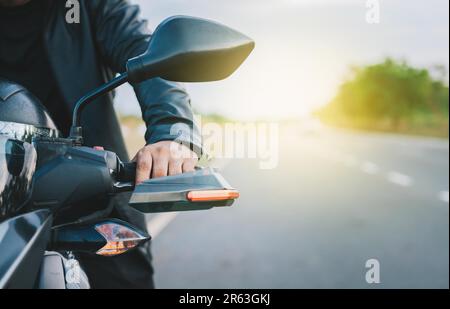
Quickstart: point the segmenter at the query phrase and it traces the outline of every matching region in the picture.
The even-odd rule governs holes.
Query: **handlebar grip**
[[[120,166],[118,173],[118,181],[121,182],[125,183],[130,182],[134,183],[136,178],[136,173],[137,163],[135,162],[128,162],[126,163],[121,163]]]

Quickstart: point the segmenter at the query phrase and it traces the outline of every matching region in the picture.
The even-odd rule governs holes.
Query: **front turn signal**
[[[107,243],[100,249],[96,253],[97,255],[106,256],[113,256],[122,254],[138,246],[142,243],[150,239],[150,237],[140,232],[135,229],[119,223],[111,221],[95,225],[95,230],[103,236]]]
[[[239,198],[240,193],[236,190],[204,190],[200,191],[191,191],[187,193],[187,199],[191,202],[212,202],[217,201],[234,200],[238,198]]]

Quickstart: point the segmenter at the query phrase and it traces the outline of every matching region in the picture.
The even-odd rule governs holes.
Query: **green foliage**
[[[383,63],[362,67],[353,68],[349,79],[342,84],[336,97],[324,108],[317,113],[320,118],[327,123],[360,128],[401,132],[437,135],[448,135],[449,89],[444,80],[433,78],[428,70],[414,68],[403,62],[398,62],[387,58]]]

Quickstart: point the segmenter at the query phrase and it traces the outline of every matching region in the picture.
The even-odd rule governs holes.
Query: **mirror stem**
[[[113,90],[128,81],[128,73],[124,72],[107,83],[92,91],[81,98],[76,104],[73,111],[72,122],[72,126],[70,132],[70,138],[81,144],[82,142],[81,114],[85,107],[90,103],[101,96]]]

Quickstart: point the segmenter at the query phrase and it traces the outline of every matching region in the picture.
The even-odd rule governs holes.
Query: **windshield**
[[[0,134],[0,221],[20,210],[25,204],[30,197],[32,177],[34,173],[36,165],[36,152],[33,146],[27,142],[16,140]]]

